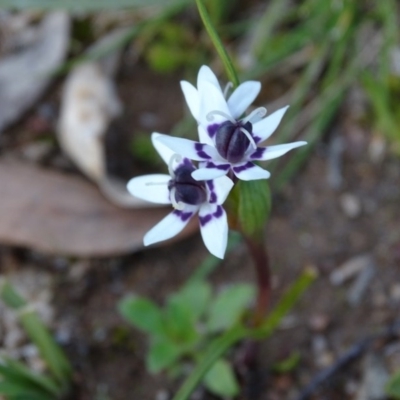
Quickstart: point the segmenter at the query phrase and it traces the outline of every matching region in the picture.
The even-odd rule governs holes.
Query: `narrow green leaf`
[[[167,368],[171,367],[176,361],[182,353],[182,348],[175,343],[164,338],[155,341],[151,346],[146,359],[146,363],[148,371],[152,373],[158,373]]]
[[[60,346],[55,341],[48,329],[42,322],[36,313],[27,309],[26,311],[20,311],[19,315],[19,319],[30,340],[38,347],[40,355],[42,356],[51,372],[58,381],[64,385],[68,384],[72,373],[72,368],[66,356]]]
[[[236,324],[239,321],[245,310],[250,304],[254,298],[255,294],[254,286],[247,284],[239,284],[230,287],[221,292],[212,304],[209,317],[207,324],[207,327],[210,332],[215,332],[225,330],[230,328]]]
[[[230,80],[236,88],[239,84],[239,80],[236,71],[230,58],[213,24],[205,6],[203,0],[196,0],[197,5],[199,13],[202,19],[204,25],[210,38],[213,43],[216,50],[224,65],[227,74]]]
[[[400,399],[400,370],[399,370],[390,378],[386,386],[386,394],[394,399]]]
[[[0,395],[5,395],[8,400],[24,399],[28,400],[54,400],[54,396],[49,394],[44,391],[34,388],[28,385],[24,386],[10,382],[6,381],[0,381]]]
[[[142,297],[138,297],[130,296],[120,301],[118,305],[118,309],[121,315],[129,322],[139,329],[156,336],[163,335],[165,331],[161,309],[156,304],[150,300]]]
[[[228,397],[228,398],[236,396],[239,392],[239,386],[236,379],[234,372],[231,366],[227,361],[223,359],[218,359],[215,363],[210,369],[205,376],[203,381],[208,390],[213,393],[224,398]]]
[[[6,358],[0,362],[0,375],[8,381],[11,381],[22,386],[25,385],[30,385],[39,389],[47,392],[52,395],[57,396],[61,394],[62,389],[55,384],[51,379],[43,374],[39,374],[34,372],[21,363],[17,361]]]

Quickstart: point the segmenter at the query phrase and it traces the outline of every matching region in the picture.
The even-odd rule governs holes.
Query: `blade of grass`
[[[37,346],[41,355],[46,362],[51,372],[60,383],[65,385],[69,381],[72,371],[71,365],[62,350],[55,342],[53,338],[34,310],[31,309],[29,305],[15,290],[9,282],[2,280],[0,283],[0,297],[8,307],[12,308],[17,313],[20,322],[31,341]]]

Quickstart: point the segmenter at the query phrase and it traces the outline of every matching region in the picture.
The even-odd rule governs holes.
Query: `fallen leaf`
[[[122,105],[117,95],[113,77],[116,70],[121,49],[96,61],[87,61],[74,68],[69,75],[64,87],[63,92],[58,130],[58,138],[62,149],[86,176],[96,183],[106,198],[113,203],[121,207],[129,208],[150,207],[148,203],[129,194],[126,189],[126,183],[107,175],[105,149],[105,134],[112,120],[118,117],[122,110]],[[89,55],[98,53],[100,48],[108,48],[127,34],[125,30],[119,29],[102,38],[88,51]]]
[[[143,235],[171,210],[167,208],[159,208],[134,210],[122,209],[109,203],[90,183],[79,177],[39,168],[30,164],[0,161],[0,242],[7,245],[24,246],[51,254],[77,256],[110,256],[134,251],[143,248]],[[178,240],[198,230],[198,224],[195,218],[178,238]]]
[[[48,86],[52,78],[51,73],[62,64],[67,52],[69,40],[69,17],[67,13],[61,12],[55,12],[47,15],[42,21],[36,29],[35,36],[35,40],[26,47],[14,54],[3,56],[0,62],[0,132],[7,126],[15,121],[28,109],[32,107]]]

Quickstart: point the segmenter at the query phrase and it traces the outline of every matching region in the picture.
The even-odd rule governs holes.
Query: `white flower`
[[[303,141],[264,147],[257,147],[258,143],[262,142],[271,136],[279,124],[288,107],[282,108],[264,119],[267,110],[262,107],[256,109],[244,118],[240,120],[241,116],[259,93],[261,86],[259,82],[251,81],[244,82],[236,88],[227,100],[214,74],[208,66],[202,66],[198,74],[197,89],[188,82],[182,81],[181,86],[190,110],[198,123],[198,127],[200,142],[163,135],[156,139],[176,153],[180,153],[193,160],[200,161],[200,168],[193,172],[193,177],[197,180],[203,180],[214,179],[224,175],[231,171],[240,179],[245,180],[265,179],[270,177],[269,172],[254,164],[258,160],[270,160],[281,156],[290,150],[307,144]]]
[[[131,179],[127,185],[128,191],[133,195],[150,202],[164,204],[172,204],[175,210],[168,215],[143,236],[145,246],[158,242],[169,239],[178,234],[188,223],[191,218],[198,212],[201,234],[204,242],[209,251],[217,257],[223,258],[226,249],[228,233],[228,226],[226,212],[221,206],[227,197],[233,185],[232,181],[225,176],[203,182],[196,181],[192,178],[192,174],[196,169],[189,159],[176,154],[157,140],[162,134],[153,133],[152,138],[153,143],[160,155],[168,165],[170,175],[162,174],[154,174],[141,176]]]

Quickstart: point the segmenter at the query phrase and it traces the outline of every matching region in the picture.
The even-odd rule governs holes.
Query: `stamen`
[[[175,175],[173,167],[174,162],[179,162],[182,160],[182,156],[178,154],[173,154],[170,159],[168,165],[168,170],[171,177],[174,178],[175,176]]]
[[[249,131],[247,131],[244,127],[240,127],[240,130],[246,135],[250,142],[250,143],[255,150],[257,148],[257,144],[255,143],[254,139]]]
[[[208,121],[212,121],[214,119],[214,115],[219,115],[225,118],[234,124],[237,122],[232,118],[232,117],[227,114],[223,112],[218,110],[214,110],[214,111],[209,112],[206,117]]]
[[[184,209],[184,203],[180,201],[178,203],[176,200],[176,196],[175,198],[176,192],[176,188],[174,187],[172,187],[170,193],[170,198],[173,208],[180,211]]]
[[[228,82],[225,87],[224,90],[223,94],[225,99],[226,99],[228,94],[229,90],[233,88],[233,84],[232,82]]]
[[[266,114],[267,113],[267,109],[264,107],[259,107],[251,112],[251,113],[242,120],[242,123],[250,122],[253,123],[257,122],[263,118]]]

